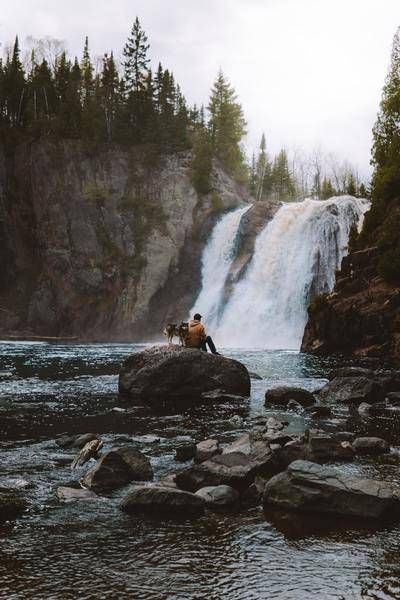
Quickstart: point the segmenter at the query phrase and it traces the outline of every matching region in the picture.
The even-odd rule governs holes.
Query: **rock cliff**
[[[309,308],[309,318],[304,334],[302,345],[303,351],[326,355],[334,353],[349,354],[387,359],[400,365],[400,288],[386,282],[378,275],[377,266],[380,254],[378,248],[371,247],[351,254],[343,259],[341,270],[338,274],[335,287],[332,294],[319,297]]]
[[[87,339],[129,339],[158,338],[165,320],[182,318],[192,304],[200,285],[201,253],[210,231],[221,213],[246,201],[246,193],[216,164],[213,169],[213,193],[203,197],[198,196],[190,180],[191,158],[189,152],[159,157],[151,148],[133,148],[105,145],[92,149],[78,140],[53,141],[43,139],[10,147],[0,146],[0,302],[2,334],[25,333],[50,336],[76,336]]]

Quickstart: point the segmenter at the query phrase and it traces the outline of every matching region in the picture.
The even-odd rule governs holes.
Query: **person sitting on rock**
[[[188,328],[188,332],[185,339],[185,346],[191,348],[197,348],[207,352],[207,344],[212,354],[219,354],[217,351],[212,338],[208,335],[206,333],[204,325],[201,322],[202,316],[197,312],[189,323]]]

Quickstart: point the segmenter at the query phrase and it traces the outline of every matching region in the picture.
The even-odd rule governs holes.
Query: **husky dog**
[[[168,323],[164,329],[163,334],[167,337],[168,343],[173,343],[173,338],[178,336],[181,347],[185,345],[185,341],[188,331],[188,323],[182,321],[179,326],[173,323]]]

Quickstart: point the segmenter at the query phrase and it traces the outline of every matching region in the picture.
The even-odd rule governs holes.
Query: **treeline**
[[[371,245],[378,245],[380,257],[378,267],[380,274],[386,279],[395,283],[400,283],[400,26],[394,37],[390,66],[383,90],[379,113],[373,132],[372,164],[374,168],[372,182],[371,209],[366,215],[362,232],[358,237],[354,236],[352,249],[356,250]]]
[[[249,184],[252,195],[259,201],[266,201],[271,200],[278,201],[299,200],[308,197],[324,200],[336,195],[347,194],[360,197],[367,197],[369,193],[364,183],[360,181],[358,176],[353,167],[346,162],[339,163],[333,155],[326,156],[320,151],[314,151],[310,156],[298,151],[289,156],[286,150],[282,149],[277,155],[271,158],[266,150],[266,139],[263,133],[257,156],[253,153],[249,171]]]
[[[217,157],[231,174],[245,182],[247,175],[245,156],[240,144],[245,132],[245,123],[242,109],[230,84],[220,71],[212,89],[208,107],[189,106],[172,72],[160,64],[153,74],[150,64],[148,39],[137,17],[123,49],[123,61],[119,66],[112,51],[102,57],[100,68],[94,66],[86,37],[81,59],[70,59],[56,39],[51,52],[45,53],[45,47],[51,45],[51,40],[36,40],[27,62],[22,60],[18,37],[0,64],[0,133],[12,138],[11,132],[32,136],[48,135],[89,140],[95,142],[114,142],[130,144],[151,144],[161,152],[173,152],[194,148],[193,180],[200,194],[211,190],[210,176],[212,157]]]

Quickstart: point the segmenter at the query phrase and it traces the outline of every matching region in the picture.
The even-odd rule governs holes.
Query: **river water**
[[[112,344],[71,345],[0,342],[0,486],[29,484],[25,491],[31,501],[29,511],[14,523],[0,526],[0,598],[86,599],[109,598],[206,600],[279,599],[400,599],[400,528],[362,528],[299,516],[269,520],[258,507],[239,513],[209,513],[197,520],[172,521],[128,516],[117,507],[124,490],[90,501],[61,505],[55,493],[58,486],[80,477],[88,467],[74,472],[70,469],[73,453],[58,447],[54,438],[63,433],[99,432],[107,449],[115,445],[132,444],[150,456],[156,479],[183,467],[174,460],[174,449],[186,441],[216,435],[223,441],[228,441],[250,426],[259,417],[271,414],[288,418],[290,431],[301,431],[311,424],[298,415],[267,410],[263,405],[264,389],[282,383],[301,385],[312,390],[321,387],[329,370],[341,362],[287,351],[224,350],[224,354],[240,360],[264,379],[252,381],[252,397],[239,405],[225,404],[214,407],[196,406],[181,413],[125,405],[117,395],[118,368],[123,358],[144,345]],[[342,469],[400,483],[398,448],[399,440],[398,428],[379,419],[370,424],[359,421],[344,408],[334,407],[333,417],[317,425],[328,430],[355,428],[364,433],[381,433],[394,444],[394,451],[383,458],[342,465]],[[240,430],[233,430],[229,420],[233,415],[241,415],[245,422]]]

